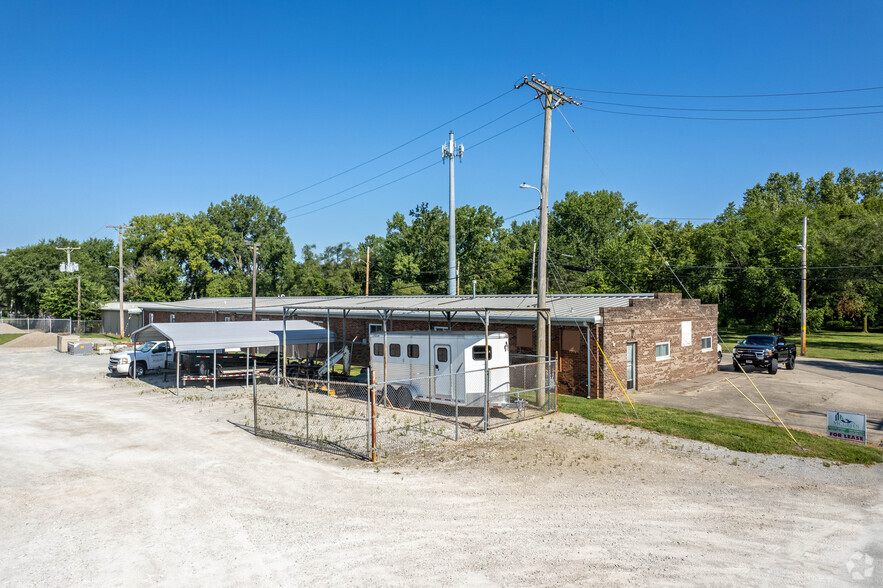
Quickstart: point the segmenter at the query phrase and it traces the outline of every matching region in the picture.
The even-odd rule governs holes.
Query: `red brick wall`
[[[689,300],[683,300],[678,293],[655,294],[654,299],[638,299],[630,301],[630,307],[602,309],[601,345],[621,382],[625,387],[626,357],[626,342],[636,342],[636,389],[643,390],[663,383],[678,381],[716,371],[717,367],[716,347],[718,310],[716,304],[703,304]],[[619,387],[611,369],[605,364],[602,371],[601,396],[609,395],[612,386]],[[669,342],[670,355],[668,359],[656,359],[656,344],[660,342]],[[682,321],[691,321],[690,345],[682,345],[681,335]],[[703,336],[712,338],[711,350],[702,352],[701,341]]]

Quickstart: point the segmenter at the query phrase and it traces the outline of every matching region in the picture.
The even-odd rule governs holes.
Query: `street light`
[[[540,195],[542,198],[542,193],[540,189],[536,187],[529,185],[525,183],[520,184],[520,188],[524,189],[528,188],[536,190]]]

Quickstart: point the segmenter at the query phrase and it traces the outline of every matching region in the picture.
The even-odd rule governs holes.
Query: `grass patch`
[[[847,442],[796,431],[791,431],[803,448],[797,448],[783,429],[772,426],[704,413],[644,405],[637,406],[640,421],[628,417],[617,402],[606,400],[590,400],[579,397],[559,395],[559,412],[575,414],[590,420],[617,425],[629,425],[674,436],[715,444],[733,450],[753,453],[798,455],[851,464],[871,464],[883,462],[883,451],[874,447],[858,445]]]
[[[130,341],[129,337],[121,338],[117,335],[94,333],[85,333],[80,335],[81,339],[105,339],[114,342],[128,342]]]
[[[0,334],[0,346],[24,335],[26,333],[9,333],[5,334]]]
[[[868,333],[828,330],[815,333],[807,333],[807,356],[811,358],[874,362],[883,363],[883,332],[872,332]],[[750,334],[764,334],[763,331],[754,330],[750,327],[729,327],[719,329],[719,334],[722,340],[732,349],[737,340],[743,339]],[[800,341],[800,335],[786,337],[786,340],[796,344],[799,353]]]

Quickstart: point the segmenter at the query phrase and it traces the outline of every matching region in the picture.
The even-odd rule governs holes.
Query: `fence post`
[[[376,386],[375,375],[372,370],[370,373],[369,400],[370,422],[370,455],[372,463],[377,461],[376,436]]]
[[[256,379],[252,377],[253,393],[253,407],[254,429],[255,435],[257,435],[258,431],[257,394],[257,388]],[[256,371],[256,358],[254,361],[254,368]],[[248,368],[248,366],[245,367]]]

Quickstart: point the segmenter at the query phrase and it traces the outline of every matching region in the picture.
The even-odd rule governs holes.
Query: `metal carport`
[[[335,333],[306,320],[289,320],[287,321],[244,321],[176,323],[156,323],[150,324],[132,333],[131,338],[136,347],[134,352],[133,363],[136,367],[133,372],[137,376],[137,343],[147,341],[167,341],[173,344],[175,351],[176,375],[176,391],[180,384],[180,352],[186,351],[212,350],[215,357],[218,349],[237,348],[277,347],[277,366],[282,355],[278,351],[281,346],[324,343],[329,344],[336,339]],[[217,365],[213,365],[213,390],[216,384]]]

